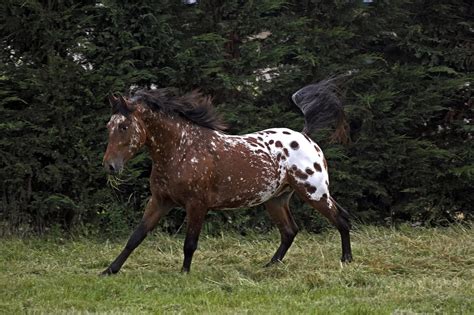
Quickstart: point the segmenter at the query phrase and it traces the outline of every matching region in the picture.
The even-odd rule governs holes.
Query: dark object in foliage
[[[289,200],[294,193],[328,219],[340,232],[342,247],[341,261],[349,263],[352,259],[349,230],[350,226],[347,211],[338,205],[330,194],[327,164],[322,151],[307,135],[285,128],[274,128],[240,136],[228,135],[220,131],[224,126],[214,111],[210,99],[196,92],[180,96],[172,94],[169,90],[140,90],[130,99],[110,97],[114,112],[107,126],[109,130],[108,146],[104,158],[104,165],[107,171],[114,173],[121,172],[125,164],[143,146],[147,147],[153,161],[150,183],[151,195],[141,222],[130,238],[122,252],[102,274],[106,275],[117,273],[127,258],[146,236],[173,207],[182,207],[186,209],[188,225],[184,247],[184,259],[182,271],[189,272],[193,255],[196,249],[200,232],[208,210],[234,209],[264,204],[272,220],[280,230],[281,244],[268,265],[282,260],[298,232],[298,228],[289,209]],[[300,99],[311,105],[305,114],[314,114],[316,107],[333,113],[335,101],[326,105],[316,103],[327,99],[319,97],[312,101],[309,93]],[[328,91],[325,84],[314,86],[325,95]],[[321,112],[321,117],[333,118],[331,114]],[[324,121],[320,118],[318,122],[322,125]]]

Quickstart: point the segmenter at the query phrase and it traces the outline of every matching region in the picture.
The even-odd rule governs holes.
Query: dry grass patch
[[[414,312],[421,313],[474,313],[474,233],[471,227],[456,226],[440,229],[414,228],[403,226],[397,229],[362,227],[353,232],[354,263],[342,266],[339,262],[340,244],[337,232],[329,231],[319,235],[300,233],[283,263],[267,268],[263,267],[277,248],[279,237],[276,232],[263,235],[258,234],[242,237],[232,233],[225,233],[217,237],[203,235],[189,275],[180,274],[183,238],[157,233],[148,238],[131,257],[117,276],[100,278],[96,275],[120,252],[125,240],[102,241],[79,238],[71,240],[3,238],[0,245],[0,313],[44,312],[49,313],[91,312],[108,313],[217,313],[221,314],[298,313],[362,313],[385,314]]]

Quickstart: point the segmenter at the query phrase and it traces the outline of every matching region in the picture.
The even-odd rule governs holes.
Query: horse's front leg
[[[168,213],[172,207],[170,203],[160,202],[153,197],[152,197],[147,204],[144,214],[140,223],[130,237],[125,247],[115,260],[110,264],[108,268],[103,271],[100,275],[109,275],[117,273],[135,248],[138,247],[145,238],[149,232],[155,228],[160,219]]]
[[[193,204],[186,206],[187,218],[187,232],[183,247],[184,253],[184,259],[182,268],[182,272],[189,273],[191,264],[193,255],[198,245],[198,240],[207,211],[205,207],[198,205]]]

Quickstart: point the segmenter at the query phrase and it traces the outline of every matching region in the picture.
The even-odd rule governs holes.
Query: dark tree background
[[[232,133],[244,133],[270,127],[288,127],[299,131],[303,126],[302,116],[289,101],[289,96],[303,85],[329,76],[352,72],[341,87],[351,128],[351,142],[346,145],[329,143],[329,128],[312,136],[325,150],[329,163],[333,195],[363,223],[388,224],[405,221],[427,224],[443,224],[472,217],[474,170],[472,133],[474,45],[473,1],[374,0],[370,5],[361,1],[203,0],[197,5],[186,5],[177,0],[141,1],[23,1],[5,0],[0,3],[0,179],[0,229],[41,232],[53,227],[115,233],[128,230],[128,225],[140,217],[147,195],[150,162],[145,151],[130,162],[118,191],[109,187],[100,163],[107,143],[105,125],[110,115],[105,96],[112,91],[125,91],[131,86],[173,86],[185,91],[198,87],[213,96],[217,107],[231,125]],[[270,225],[262,207],[245,211],[210,213],[206,228],[211,232],[229,226],[242,230],[248,228],[267,229]],[[326,223],[296,199],[291,206],[300,226],[316,231]],[[178,229],[184,218],[184,210],[177,209],[169,215],[161,226],[170,231]]]

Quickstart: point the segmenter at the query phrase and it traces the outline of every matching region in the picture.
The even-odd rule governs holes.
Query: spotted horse
[[[187,214],[187,229],[184,244],[184,259],[182,271],[189,272],[193,255],[196,249],[204,218],[209,210],[233,209],[250,207],[263,204],[282,235],[280,245],[268,265],[282,260],[299,230],[289,208],[289,200],[294,193],[328,219],[340,232],[342,247],[341,262],[350,262],[352,258],[349,233],[350,225],[347,211],[340,206],[330,194],[327,162],[320,147],[308,136],[311,132],[335,120],[339,131],[347,128],[341,103],[338,98],[334,81],[330,79],[303,87],[292,96],[293,101],[305,114],[305,126],[302,133],[285,128],[274,128],[244,135],[231,135],[224,133],[225,125],[214,110],[210,99],[195,91],[181,96],[169,89],[143,89],[137,91],[127,98],[120,96],[108,96],[114,112],[108,123],[108,144],[103,163],[108,172],[117,173],[122,171],[125,163],[135,155],[139,149],[146,146],[153,161],[150,179],[151,197],[147,204],[141,221],[130,237],[124,249],[102,274],[107,275],[117,273],[132,252],[167,213],[174,207],[184,207]]]

